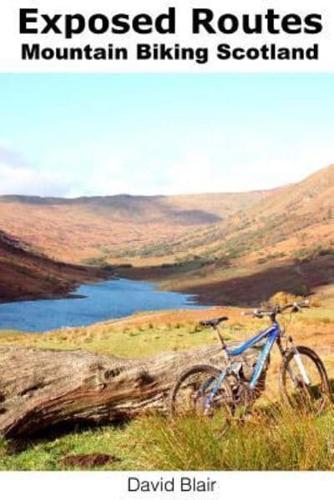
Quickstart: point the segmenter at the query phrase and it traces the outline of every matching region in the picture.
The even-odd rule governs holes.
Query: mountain
[[[171,266],[158,272],[159,278],[166,288],[177,289],[200,295],[204,301],[238,304],[250,302],[255,303],[268,298],[279,290],[284,290],[298,295],[302,295],[321,286],[334,284],[334,165],[317,172],[301,182],[281,188],[217,224],[194,232],[191,238],[180,238],[169,242],[164,251],[166,255],[173,254],[178,262],[178,266]],[[154,278],[154,270],[142,268],[131,275]]]
[[[76,287],[80,283],[86,281],[90,281],[101,278],[106,274],[99,270],[91,269],[55,262],[41,255],[32,252],[26,244],[24,244],[0,230],[0,302],[14,300],[54,297],[61,297],[66,295]]]
[[[162,196],[134,196],[124,195],[101,197],[86,197],[74,199],[47,198],[20,196],[0,196],[0,219],[2,229],[16,237],[27,242],[34,248],[55,259],[73,263],[101,263],[124,259],[129,251],[141,257],[141,249],[145,254],[145,248],[162,247],[168,242],[200,228],[209,227],[222,221],[239,211],[268,196],[268,192],[259,191],[247,193],[210,194],[166,197]]]
[[[238,298],[245,302],[247,294],[251,292],[254,300],[264,291],[286,290],[303,293],[316,286],[333,283],[334,237],[334,164],[319,171],[298,183],[273,190],[244,193],[225,193],[171,196],[133,196],[125,195],[68,199],[19,196],[0,196],[0,220],[2,230],[29,245],[28,250],[20,247],[20,252],[28,252],[30,258],[43,260],[48,269],[52,266],[54,279],[61,288],[63,278],[57,274],[55,260],[75,264],[83,263],[96,266],[128,264],[134,266],[125,273],[136,278],[158,279],[163,287],[205,294],[216,302],[219,297],[238,303]],[[47,271],[44,278],[40,272],[40,286],[47,287]],[[65,288],[71,286],[68,281],[69,267],[65,274]],[[34,287],[35,283],[30,275],[29,286]],[[7,276],[16,272],[13,268]],[[273,286],[272,275],[276,279]],[[28,293],[28,285],[23,293]]]
[[[296,184],[283,187],[270,193],[222,221],[207,228],[193,232],[191,239],[180,238],[170,242],[166,252],[186,256],[187,252],[208,257],[231,259],[242,258],[248,262],[260,259],[298,256],[298,252],[302,255],[312,251],[314,247],[333,248],[334,244],[334,164],[315,173],[306,179]]]

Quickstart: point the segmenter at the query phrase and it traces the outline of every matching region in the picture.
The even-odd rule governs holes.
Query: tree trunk
[[[9,437],[30,436],[52,426],[80,423],[107,423],[135,417],[151,410],[166,411],[166,403],[170,389],[180,371],[193,364],[208,362],[220,367],[224,364],[223,351],[215,346],[207,346],[184,352],[165,353],[150,359],[132,360],[103,356],[81,350],[67,351],[43,350],[12,346],[0,346],[0,434]],[[253,351],[246,362],[252,364],[257,351]]]

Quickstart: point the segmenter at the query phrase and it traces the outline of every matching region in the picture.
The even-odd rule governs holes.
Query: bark
[[[133,418],[151,410],[166,411],[169,391],[177,376],[187,366],[199,363],[211,363],[219,367],[223,366],[224,360],[222,350],[213,345],[182,352],[164,353],[151,359],[131,360],[99,355],[84,351],[59,351],[10,346],[0,346],[0,434],[7,437],[26,437],[57,425],[70,425],[82,422],[100,424]],[[257,351],[252,351],[247,360],[248,365],[253,363]]]

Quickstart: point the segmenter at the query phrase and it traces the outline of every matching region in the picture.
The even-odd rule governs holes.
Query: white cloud
[[[109,160],[102,162],[93,162],[94,166],[90,170],[85,169],[80,176],[78,167],[76,177],[72,179],[71,185],[68,196],[72,197],[81,196],[93,196],[95,195],[104,196],[112,194],[127,193],[131,193],[135,187],[132,181],[129,169],[124,168],[123,164],[118,160],[107,159]]]
[[[0,194],[4,195],[9,194],[35,195],[46,196],[59,196],[66,195],[70,185],[69,180],[62,174],[55,169],[50,171],[47,170],[42,172],[29,164],[24,158],[20,152],[1,142],[0,145]]]
[[[2,143],[0,143],[0,163],[3,162],[3,163],[13,167],[19,166],[23,164],[24,162],[22,157],[19,152],[16,151],[12,149],[6,145]]]
[[[1,162],[0,165],[0,195],[11,194],[35,195],[46,196],[66,195],[69,188],[69,183],[56,173],[43,173],[28,166],[14,166]]]
[[[218,144],[219,140],[210,148],[194,144],[192,148],[189,142],[176,159],[166,158],[155,155],[141,155],[133,150],[130,158],[126,150],[123,155],[103,156],[102,150],[88,158],[81,156],[82,152],[71,158],[66,155],[58,159],[52,158],[53,167],[47,160],[44,167],[39,169],[26,163],[20,155],[7,148],[0,148],[0,194],[13,194],[74,197],[99,195],[103,196],[123,193],[145,195],[243,191],[270,188],[301,180],[310,174],[334,161],[334,148],[325,141],[323,145],[292,142],[280,148],[270,139],[263,140],[261,146],[250,137],[243,137],[238,144],[225,140]],[[57,168],[58,161],[61,166]]]

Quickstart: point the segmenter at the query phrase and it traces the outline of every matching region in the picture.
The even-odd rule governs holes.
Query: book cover
[[[327,0],[287,1],[158,1],[6,0],[0,6],[0,467],[6,493],[40,499],[48,495],[81,495],[83,499],[107,492],[114,498],[223,498],[228,495],[243,499],[252,489],[260,499],[285,490],[310,498],[332,485],[334,426],[332,402],[334,313],[334,171],[333,114],[334,110],[333,5]]]

